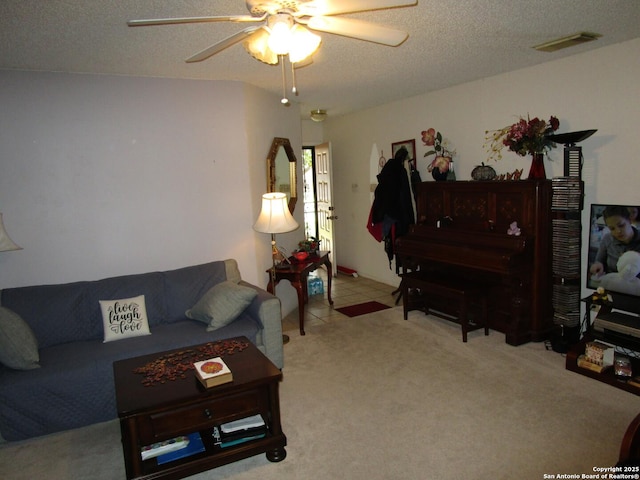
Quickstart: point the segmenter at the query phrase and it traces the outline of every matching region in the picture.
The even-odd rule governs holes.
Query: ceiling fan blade
[[[199,52],[186,60],[187,63],[199,62],[204,60],[237,43],[247,38],[259,30],[263,28],[263,26],[252,26],[240,31],[209,47]]]
[[[263,21],[266,17],[266,13],[265,15],[258,17],[247,15],[223,16],[193,17],[174,18],[156,19],[151,19],[131,20],[126,23],[131,27],[142,26],[168,25],[173,24],[199,23],[228,21],[233,22],[256,22]]]
[[[301,15],[305,16],[328,15],[337,15],[365,11],[384,9],[398,7],[413,6],[417,4],[417,0],[318,0],[300,4],[298,8]]]
[[[408,36],[407,32],[383,26],[360,20],[336,17],[320,17],[311,17],[307,25],[311,29],[358,39],[391,46],[397,46],[404,42]]]

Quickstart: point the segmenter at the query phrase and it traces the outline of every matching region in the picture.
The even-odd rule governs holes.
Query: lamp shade
[[[269,33],[266,29],[262,28],[257,31],[246,40],[243,43],[245,50],[256,59],[262,62],[272,65],[276,65],[278,62],[278,55],[271,50],[268,45]]]
[[[267,21],[270,34],[267,42],[270,49],[277,55],[288,55],[293,36],[292,30],[293,24],[293,18],[288,14],[275,14],[270,16]]]
[[[262,196],[262,208],[258,218],[253,226],[254,230],[263,233],[268,233],[272,234],[289,232],[297,229],[299,225],[291,214],[288,207],[287,197],[286,193],[276,192],[267,193]]]
[[[296,63],[304,60],[314,53],[318,48],[321,42],[321,37],[311,32],[301,25],[296,24],[292,29],[292,38],[291,40],[288,54],[291,63]]]
[[[2,213],[0,213],[0,251],[22,250],[23,248],[14,243],[7,233],[3,224],[2,217]]]

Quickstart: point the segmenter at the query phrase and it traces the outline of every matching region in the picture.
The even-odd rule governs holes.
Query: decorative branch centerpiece
[[[421,132],[423,144],[434,148],[424,154],[424,158],[435,154],[434,158],[427,168],[428,171],[432,173],[433,178],[437,181],[447,180],[449,172],[453,173],[453,156],[457,153],[450,149],[448,140],[443,138],[441,133],[430,127],[429,129]]]
[[[521,156],[532,155],[533,159],[528,179],[546,178],[543,160],[544,154],[557,146],[547,137],[559,128],[559,119],[552,115],[548,121],[542,120],[537,117],[531,119],[528,115],[527,119],[520,117],[519,121],[512,125],[507,126],[497,130],[485,132],[485,148],[489,154],[488,160],[499,161],[502,157],[502,151],[505,147]]]
[[[320,240],[314,237],[310,237],[298,243],[298,251],[302,252],[306,252],[310,254],[314,254],[318,252],[320,247]]]

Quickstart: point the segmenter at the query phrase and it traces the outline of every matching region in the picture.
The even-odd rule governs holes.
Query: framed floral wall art
[[[409,154],[408,158],[414,171],[417,168],[415,150],[415,139],[409,139],[411,140],[406,140],[394,143],[392,143],[392,158],[395,157],[396,152],[401,148],[404,147],[408,150]]]

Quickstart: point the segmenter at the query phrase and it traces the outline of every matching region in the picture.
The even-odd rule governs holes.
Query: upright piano
[[[521,181],[487,181],[421,182],[416,189],[417,222],[408,233],[396,240],[396,257],[403,270],[427,270],[433,273],[473,280],[487,286],[488,291],[489,322],[492,329],[505,333],[506,343],[518,345],[531,341],[542,341],[549,337],[553,326],[551,248],[551,180],[525,180]],[[521,235],[507,234],[513,222],[517,222]],[[451,314],[449,306],[444,301],[440,307],[445,314]]]

